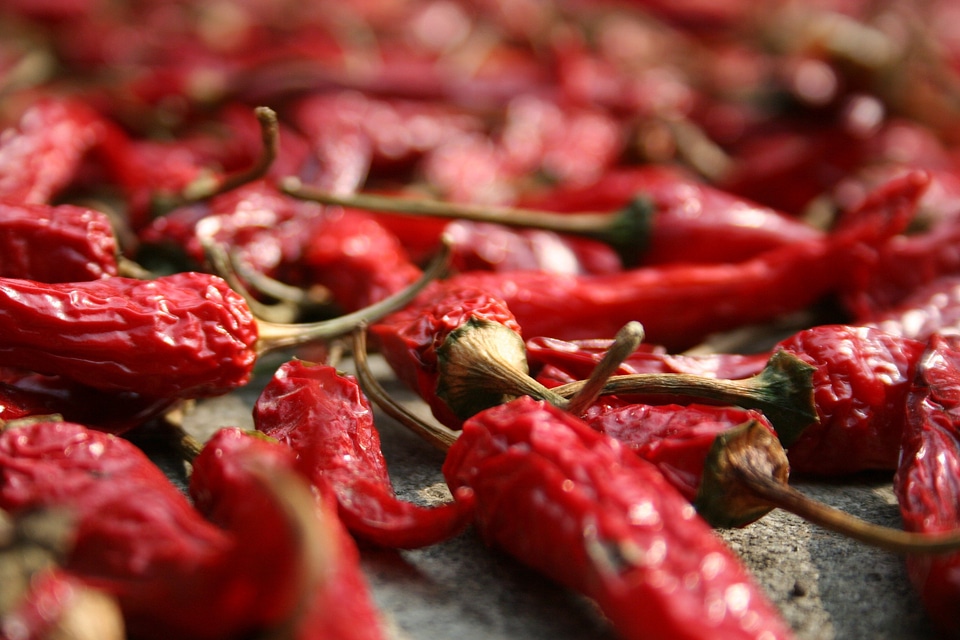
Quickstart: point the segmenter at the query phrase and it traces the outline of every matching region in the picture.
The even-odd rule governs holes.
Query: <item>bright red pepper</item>
[[[471,488],[477,501],[477,524],[484,538],[524,563],[595,600],[621,638],[789,638],[792,633],[734,555],[651,463],[641,460],[610,437],[600,434],[573,416],[546,404],[524,397],[487,410],[467,420],[442,469],[452,490]]]
[[[333,367],[294,360],[282,365],[261,393],[254,407],[254,421],[258,430],[290,446],[297,454],[299,468],[323,497],[338,502],[340,516],[351,533],[374,543],[395,548],[413,548],[431,545],[456,535],[468,524],[472,514],[470,501],[458,499],[437,507],[425,507],[400,499],[395,495],[380,446],[379,434],[374,424],[371,406],[353,377],[338,373]]]
[[[862,323],[905,338],[924,341],[936,334],[955,334],[960,332],[960,275],[945,275],[920,286],[895,306],[872,315]]]
[[[95,210],[71,205],[17,204],[0,202],[0,276],[35,280],[48,283],[92,280],[118,275],[118,245],[110,219],[106,214]]]
[[[73,423],[40,422],[0,432],[0,507],[15,514],[39,508],[69,509],[76,525],[74,541],[63,568],[91,585],[117,597],[129,632],[143,638],[234,638],[241,633],[278,623],[297,586],[290,577],[296,574],[300,559],[275,549],[265,557],[258,538],[272,521],[271,540],[293,535],[279,504],[261,511],[256,521],[235,522],[234,530],[223,530],[206,521],[151,460],[130,442]],[[247,490],[242,497],[234,493],[233,504],[242,505],[246,499],[264,506],[266,499]],[[273,576],[270,582],[260,582],[265,576]]]
[[[707,335],[747,324],[769,321],[787,313],[806,308],[821,298],[850,285],[846,279],[859,246],[880,242],[903,227],[914,213],[916,202],[928,183],[925,173],[912,173],[883,186],[849,215],[849,225],[829,237],[786,245],[737,264],[699,265],[673,265],[639,268],[607,276],[561,276],[539,272],[491,273],[474,272],[458,274],[432,288],[477,288],[504,300],[527,336],[547,336],[567,340],[613,336],[620,327],[633,320],[642,322],[648,340],[675,352],[700,343]]]
[[[960,395],[960,346],[955,337],[933,337],[920,362],[913,388],[907,401],[907,423],[903,432],[902,453],[894,480],[894,487],[906,531],[921,532],[956,531],[960,526],[960,430],[958,426],[958,399]],[[929,615],[945,636],[960,637],[960,627],[956,614],[960,600],[960,553],[936,557],[907,556],[908,574],[920,596]]]
[[[386,637],[383,624],[360,568],[357,546],[337,516],[336,501],[329,495],[316,496],[308,491],[308,477],[301,474],[296,452],[288,447],[232,428],[217,431],[194,462],[195,469],[190,480],[190,491],[198,508],[213,521],[229,531],[247,531],[259,550],[255,553],[269,561],[261,566],[245,567],[244,578],[292,599],[285,603],[279,600],[273,606],[280,605],[274,616],[281,619],[296,611],[297,619],[285,622],[296,640],[382,640]],[[315,550],[306,553],[291,546],[274,519],[267,517],[276,506],[270,503],[276,498],[262,489],[263,474],[278,478],[292,478],[305,501],[290,507],[305,511],[299,517],[317,520],[312,526],[299,530],[299,544]],[[287,579],[297,588],[276,581],[276,574],[286,566],[286,555],[294,554],[294,574]],[[289,491],[294,488],[281,484],[270,491]],[[253,603],[263,616],[265,603]],[[263,571],[262,575],[253,574],[254,568]]]

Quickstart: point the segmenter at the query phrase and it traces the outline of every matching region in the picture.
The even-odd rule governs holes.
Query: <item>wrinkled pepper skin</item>
[[[248,382],[256,357],[254,348],[259,332],[246,302],[219,277],[195,272],[184,272],[147,281],[117,277],[81,283],[42,284],[22,279],[0,278],[0,365],[23,367],[40,373],[61,375],[103,390],[126,391],[159,398],[208,396],[226,393]]]
[[[340,517],[351,533],[368,541],[391,548],[416,548],[431,545],[455,536],[468,525],[472,517],[470,500],[456,500],[434,507],[426,507],[400,499],[395,495],[381,448],[371,406],[354,378],[338,372],[333,367],[293,360],[281,366],[263,390],[255,405],[253,415],[257,430],[284,443],[297,453],[300,470],[322,494],[338,502]]]
[[[594,429],[615,439],[634,452],[637,456],[654,464],[673,487],[689,501],[695,503],[700,489],[708,456],[718,435],[750,420],[757,420],[773,434],[774,429],[763,415],[753,410],[703,405],[653,405],[631,404],[620,405],[616,404],[604,406],[597,404],[589,408],[582,419]]]
[[[473,319],[485,320],[499,323],[520,334],[520,327],[511,311],[501,299],[480,289],[469,287],[447,287],[442,285],[431,289],[430,285],[411,305],[384,318],[370,327],[370,335],[398,378],[425,400],[438,420],[451,428],[459,428],[462,421],[437,394],[439,371],[437,350],[451,333]]]
[[[280,535],[276,520],[263,517],[274,506],[257,493],[257,483],[250,474],[251,464],[268,473],[290,472],[300,477],[306,486],[310,478],[299,474],[297,454],[284,444],[270,441],[235,428],[224,428],[215,433],[196,460],[190,483],[190,491],[197,507],[211,520],[227,530],[247,529],[249,539],[255,541],[254,554],[271,559],[271,563],[257,567],[264,575],[248,573],[249,579],[287,597],[287,601],[276,600],[273,605],[277,608],[272,617],[279,622],[304,595],[296,589],[287,589],[272,565],[289,553],[293,568],[305,563],[289,547],[289,540]],[[321,494],[316,500],[319,540],[296,540],[301,544],[322,546],[319,582],[306,597],[306,607],[291,637],[301,640],[384,640],[385,635],[380,617],[360,568],[358,547],[337,516],[336,502]],[[297,576],[286,576],[285,580],[292,585]],[[256,604],[264,616],[263,604]]]
[[[595,600],[622,639],[790,638],[792,633],[734,555],[651,463],[642,460],[612,438],[597,432],[573,416],[526,396],[484,411],[465,421],[463,432],[449,451],[442,471],[451,489],[471,488],[476,494],[478,528],[485,539],[533,568]]]
[[[924,347],[922,342],[898,337],[872,328],[841,325],[822,325],[796,333],[776,346],[816,366],[813,376],[814,395],[819,421],[809,426],[787,450],[793,472],[823,475],[842,475],[867,470],[896,470],[905,419],[904,407],[917,363]]]
[[[284,591],[285,581],[265,584],[249,578],[284,571],[280,555],[264,557],[257,541],[246,532],[222,530],[203,518],[151,460],[127,440],[88,429],[75,423],[41,422],[0,432],[0,507],[12,513],[42,507],[70,509],[76,521],[75,539],[63,569],[118,599],[130,635],[141,638],[228,639],[275,622],[275,612],[293,597]],[[283,527],[263,509],[255,528],[269,521],[280,531]],[[259,500],[248,491],[242,499]]]
[[[934,336],[920,362],[914,384],[907,402],[907,422],[903,435],[901,460],[894,478],[894,488],[905,530],[918,532],[956,531],[960,527],[960,344],[956,336],[942,337]],[[945,637],[960,638],[960,619],[956,616],[960,606],[960,554],[932,556],[924,555],[906,557],[908,574],[928,613]]]
[[[943,275],[923,285],[919,286],[896,305],[871,315],[863,324],[909,339],[925,341],[934,335],[960,334],[960,275]]]
[[[35,280],[40,282],[53,283],[93,280],[118,275],[118,248],[109,217],[102,212],[72,205],[14,204],[0,202],[0,276]]]

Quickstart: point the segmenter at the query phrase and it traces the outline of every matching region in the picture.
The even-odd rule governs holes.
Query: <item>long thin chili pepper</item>
[[[272,324],[254,319],[244,299],[217,276],[195,272],[180,273],[147,281],[117,277],[83,283],[47,284],[0,277],[0,365],[25,367],[40,373],[61,375],[105,390],[126,391],[153,397],[197,397],[222,394],[247,383],[258,355],[268,350],[325,339],[349,332],[357,322],[383,315],[403,305],[445,268],[447,256],[445,250],[415,285],[371,307],[330,321],[297,325]]]
[[[258,430],[290,446],[297,454],[300,469],[322,495],[338,503],[340,516],[352,534],[377,544],[394,548],[424,547],[452,537],[466,527],[472,516],[472,503],[467,499],[459,498],[438,507],[425,507],[397,498],[388,474],[370,404],[354,378],[338,372],[333,367],[294,360],[282,365],[262,391],[255,404],[253,413],[255,426]]]
[[[851,285],[845,279],[856,260],[855,248],[879,242],[900,230],[913,214],[917,201],[928,183],[925,173],[915,172],[890,181],[862,203],[858,210],[849,212],[850,225],[826,237],[776,248],[741,263],[714,265],[668,265],[640,268],[605,276],[566,276],[537,272],[494,273],[474,272],[456,274],[431,288],[475,288],[504,300],[527,336],[540,335],[569,340],[611,337],[622,325],[635,320],[643,324],[648,340],[676,352],[700,343],[709,334],[747,324],[765,322],[807,307],[828,294]]]

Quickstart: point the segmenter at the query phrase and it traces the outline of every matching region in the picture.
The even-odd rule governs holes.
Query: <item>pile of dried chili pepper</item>
[[[377,561],[448,555],[467,541],[490,545],[592,604],[567,612],[598,637],[809,637],[787,593],[772,592],[747,570],[752,549],[732,550],[708,527],[747,527],[780,503],[841,532],[840,514],[821,516],[786,480],[829,478],[839,492],[865,479],[896,491],[904,532],[882,544],[870,533],[845,533],[906,555],[905,572],[937,630],[953,634],[957,470],[954,398],[960,306],[960,51],[953,0],[857,2],[531,1],[422,0],[300,3],[180,0],[9,0],[0,6],[0,575],[0,638],[121,637],[370,639],[391,637],[391,622],[377,609]],[[431,457],[396,422],[427,432],[403,413],[414,408],[442,423]],[[374,408],[364,391],[374,382],[404,399],[403,409]],[[242,424],[202,416],[235,399],[244,409]],[[367,371],[358,345],[368,326],[377,372]]]

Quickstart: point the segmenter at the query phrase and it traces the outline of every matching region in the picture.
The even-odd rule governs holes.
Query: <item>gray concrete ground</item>
[[[613,634],[590,603],[544,579],[484,545],[472,529],[455,539],[426,549],[400,552],[363,548],[363,566],[373,592],[395,640],[613,640]],[[922,640],[936,638],[906,577],[902,558],[843,538],[777,510],[747,528],[717,532],[741,557],[793,628],[799,640]],[[390,469],[400,495],[428,503],[449,495],[439,473],[444,456],[383,415],[377,421]],[[845,483],[795,482],[807,494],[878,524],[899,526],[899,517],[888,477],[872,476]],[[199,433],[221,426],[250,426],[249,408],[257,390],[252,387],[243,394],[206,401],[187,417],[187,425]],[[405,394],[384,372],[384,383],[392,393]],[[415,400],[409,406],[422,410]]]

